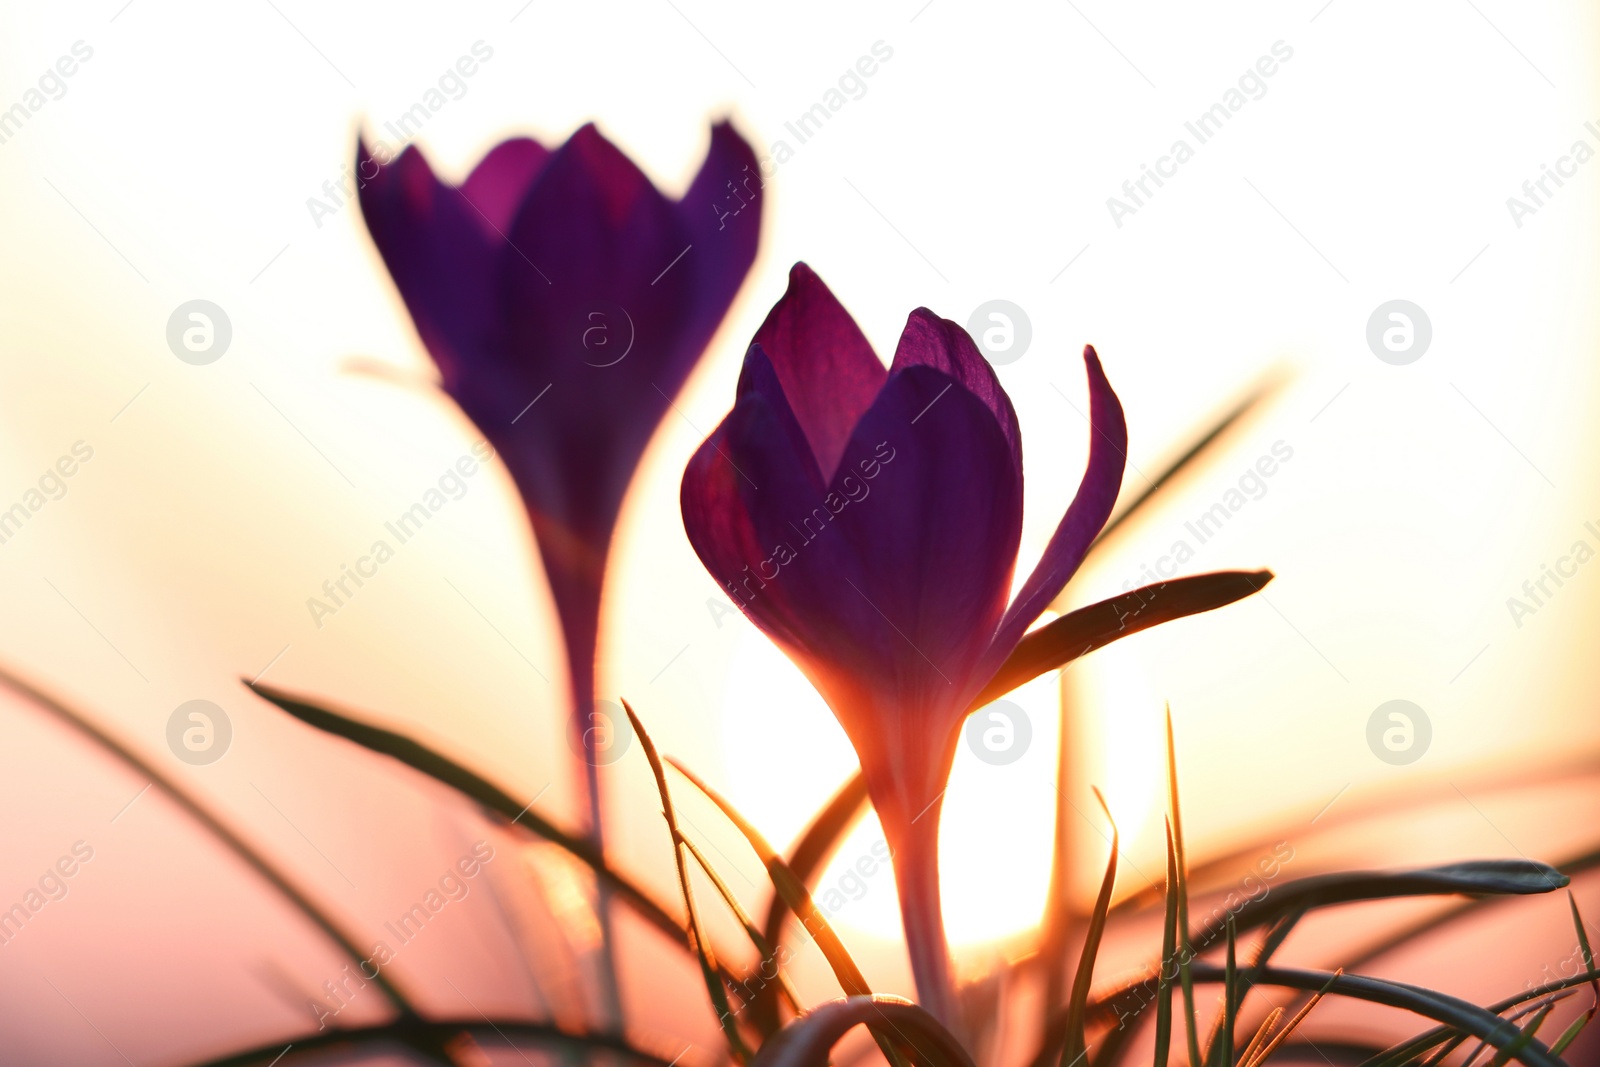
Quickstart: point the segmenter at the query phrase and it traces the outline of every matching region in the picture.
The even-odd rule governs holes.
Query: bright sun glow
[[[1021,756],[1008,764],[983,761],[963,736],[944,803],[941,845],[944,908],[951,944],[972,945],[1009,937],[1037,925],[1048,891],[1056,786],[1060,685],[1053,672],[1023,686],[1005,698],[1026,717],[1029,738]],[[731,799],[776,842],[788,843],[805,826],[822,800],[816,782],[842,783],[857,767],[854,752],[828,708],[801,673],[761,634],[749,627],[742,632],[730,669],[722,708]],[[1101,786],[1127,840],[1148,824],[1160,785],[1159,703],[1149,692],[1137,661],[1101,660],[1082,722],[1083,766],[1089,780]],[[869,880],[852,877],[849,868],[883,839],[876,817],[869,816],[850,834],[818,884],[821,891],[838,887],[847,899],[833,919],[840,926],[883,938],[899,938],[900,922],[892,875],[886,868]],[[1102,854],[1103,823],[1086,791],[1069,810],[1073,818],[1089,820],[1078,836],[1094,856]],[[996,728],[995,743],[1004,743],[1007,730],[1020,740],[1021,723],[990,719],[993,704],[977,713],[978,730]]]

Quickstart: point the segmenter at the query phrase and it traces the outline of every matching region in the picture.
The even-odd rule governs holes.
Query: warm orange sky
[[[1072,587],[1073,605],[1119,592],[1280,442],[1293,454],[1184,570],[1269,566],[1280,576],[1264,598],[1132,639],[1074,669],[1089,774],[1106,785],[1139,864],[1153,856],[1159,710],[1170,700],[1178,724],[1197,848],[1287,811],[1478,772],[1491,763],[1568,760],[1600,743],[1588,676],[1600,604],[1600,567],[1583,567],[1519,627],[1505,604],[1581,539],[1600,549],[1594,434],[1596,161],[1583,164],[1530,216],[1514,220],[1505,202],[1583,141],[1597,149],[1593,12],[1583,5],[1429,4],[1403,10],[1351,0],[1136,18],[1111,6],[842,5],[777,15],[730,4],[629,4],[626,19],[581,7],[507,3],[367,17],[292,4],[224,10],[138,0],[125,10],[12,9],[0,17],[0,106],[9,107],[81,39],[93,54],[0,150],[7,250],[0,263],[0,506],[10,506],[80,440],[94,455],[0,552],[0,656],[73,693],[159,758],[171,709],[199,697],[229,708],[239,737],[228,763],[180,773],[253,819],[249,781],[277,724],[234,683],[272,664],[268,680],[413,724],[532,796],[563,812],[567,753],[552,725],[564,686],[540,571],[504,471],[490,468],[346,608],[315,626],[304,604],[478,438],[426,384],[427,362],[353,207],[314,220],[306,205],[351,157],[356,129],[403,113],[479,40],[494,55],[424,127],[419,142],[445,173],[460,176],[496,139],[516,131],[555,141],[593,117],[667,189],[681,192],[714,117],[729,113],[752,141],[795,148],[772,181],[765,248],[733,313],[651,450],[629,503],[612,570],[604,688],[635,700],[663,743],[721,785],[782,841],[850,769],[850,752],[826,711],[742,620],[710,611],[719,594],[686,545],[675,504],[683,462],[728,407],[742,347],[800,257],[818,268],[886,358],[909,309],[922,304],[961,322],[984,300],[1010,299],[1031,317],[1032,347],[999,373],[1021,417],[1029,474],[1023,563],[1030,566],[1078,480],[1086,447],[1079,348],[1095,343],[1130,417],[1130,493],[1245,387],[1274,366],[1293,372],[1289,388]],[[1008,769],[961,758],[947,811],[952,843],[988,880],[949,887],[957,939],[1013,930],[1036,908],[1050,789],[1052,686],[1027,692],[1037,748]],[[209,367],[179,362],[163,337],[171,310],[195,297],[221,304],[234,327],[230,351]],[[1364,740],[1372,709],[1400,697],[1424,707],[1434,727],[1430,751],[1408,768],[1380,763]],[[1430,350],[1408,367],[1379,362],[1364,336],[1373,309],[1394,298],[1420,304],[1433,324]],[[893,55],[807,144],[784,130],[880,40]],[[1185,130],[1279,42],[1292,53],[1206,144]],[[612,775],[627,842],[660,832],[651,785],[633,756]],[[1196,150],[1131,216],[1106,206],[1181,138]],[[841,923],[892,933],[888,894]],[[411,385],[340,372],[351,358],[391,367]],[[775,747],[796,757],[756,770],[743,762]]]

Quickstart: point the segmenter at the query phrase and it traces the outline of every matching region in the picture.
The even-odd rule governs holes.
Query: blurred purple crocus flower
[[[721,322],[756,255],[762,199],[759,169],[750,146],[729,124],[714,125],[706,159],[681,202],[666,198],[627,156],[588,124],[553,151],[528,138],[510,139],[492,149],[459,187],[441,182],[413,146],[391,160],[360,145],[357,172],[365,221],[449,393],[499,452],[526,503],[564,631],[576,722],[589,723],[603,573],[617,515],[638,461],[660,420]],[[583,727],[592,818],[597,818],[596,732]]]
[[[1023,479],[1020,434],[1013,407],[989,365],[961,326],[922,308],[912,311],[887,372],[850,315],[806,264],[794,266],[789,285],[748,348],[732,411],[695,454],[684,475],[680,499],[688,537],[705,565],[744,612],[796,662],[827,701],[855,747],[893,855],[908,946],[922,1004],[949,1024],[956,1016],[938,892],[937,842],[940,805],[967,707],[1074,572],[1113,509],[1123,475],[1127,438],[1122,409],[1092,348],[1085,349],[1092,423],[1088,471],[1041,559],[1014,599],[1008,598],[1021,534]]]

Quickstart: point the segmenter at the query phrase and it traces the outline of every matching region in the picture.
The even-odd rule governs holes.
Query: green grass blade
[[[1242,1061],[1243,1067],[1259,1067],[1296,1031],[1328,991],[1336,980],[1344,974],[1343,968],[1338,968],[1327,981],[1290,1020],[1288,1024],[1252,1055]]]
[[[1169,704],[1165,719],[1170,814],[1176,859],[1178,895],[1179,974],[1183,997],[1189,1060],[1192,1067],[1199,1067],[1203,1062],[1200,1051],[1191,965],[1194,954],[1190,941],[1188,907],[1187,866],[1183,835],[1172,719]]]
[[[864,776],[857,772],[829,800],[800,835],[787,862],[794,876],[803,886],[811,887],[844,837],[866,811],[868,798]],[[792,913],[784,896],[774,890],[763,925],[763,934],[771,945],[774,956],[781,951],[785,919]],[[752,1011],[762,1025],[777,1024],[777,1000],[765,990],[758,997]]]
[[[1073,984],[1068,1015],[1066,1038],[1061,1059],[1061,1067],[1075,1067],[1087,1054],[1085,1017],[1095,961],[1103,934],[1118,865],[1119,836],[1116,824],[1099,789],[1095,788],[1094,793],[1111,828],[1110,854],[1105,875],[1090,919]]]
[[[812,898],[806,885],[796,877],[787,864],[755,826],[751,823],[728,801],[679,761],[668,759],[672,766],[719,808],[743,835],[765,867],[776,891],[783,897],[810,934],[832,969],[846,995],[851,997],[872,995],[863,975]],[[893,1040],[879,1028],[871,1027],[873,1034],[885,1056],[894,1067],[903,1067],[904,1059]]]
[[[797,1015],[804,1011],[795,990],[778,962],[775,951],[721,876],[692,839],[680,835],[680,841],[713,885],[724,902],[744,930],[760,957],[762,968],[769,962],[773,965],[773,984]]]
[[[1547,1003],[1535,1013],[1515,1040],[1503,1047],[1499,1051],[1488,1063],[1488,1067],[1504,1067],[1518,1053],[1531,1044],[1539,1029],[1554,1007],[1554,1003]]]
[[[564,832],[487,779],[410,738],[311,703],[266,685],[245,683],[254,693],[306,724],[404,764],[452,788],[499,815],[562,848],[592,870],[598,878],[614,890],[617,899],[630,905],[639,915],[678,944],[688,949],[690,937],[674,917],[645,891],[607,865],[602,854],[587,840]]]
[[[629,703],[623,699],[623,705],[635,733],[639,739],[654,776],[663,808],[663,814],[673,840],[673,853],[693,946],[697,956],[708,993],[734,1060],[742,1064],[748,1062],[752,1053],[739,1030],[736,1015],[729,1001],[705,935],[696,904],[686,860],[685,840],[680,831],[661,759],[649,735]]]
[[[1172,1019],[1171,988],[1173,975],[1169,975],[1168,968],[1176,963],[1178,916],[1178,887],[1177,863],[1171,819],[1165,819],[1167,854],[1167,885],[1161,957],[1158,964],[1155,1039],[1152,1067],[1168,1067]]]

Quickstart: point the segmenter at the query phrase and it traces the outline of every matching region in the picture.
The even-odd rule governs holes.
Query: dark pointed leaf
[[[1144,587],[1070,612],[1026,634],[999,670],[974,701],[974,710],[1045,672],[1056,669],[1100,647],[1159,624],[1222,607],[1256,593],[1274,579],[1271,570],[1247,572],[1227,571],[1184,577]]]
[[[618,899],[632,906],[643,918],[684,948],[691,946],[685,930],[665,908],[623,876],[608,867],[599,851],[588,841],[562,831],[487,779],[408,737],[301,700],[269,686],[245,682],[255,693],[308,725],[397,760],[453,788],[487,808],[561,847],[594,871],[597,878],[612,887]]]

